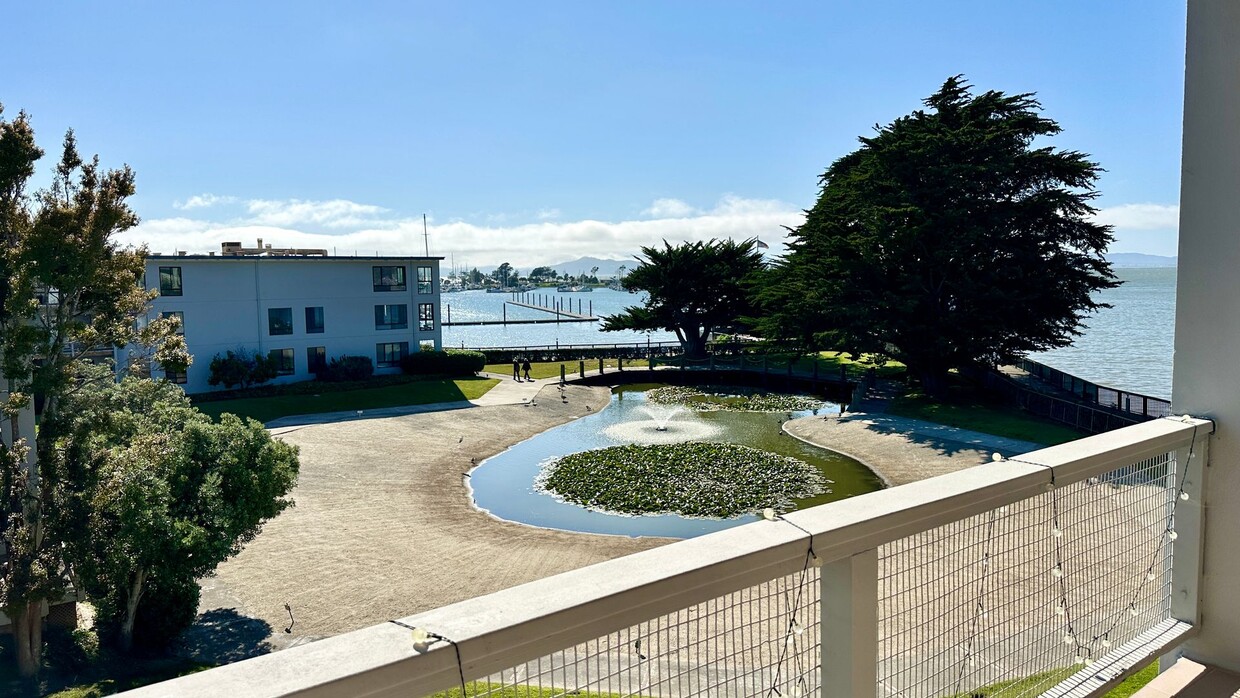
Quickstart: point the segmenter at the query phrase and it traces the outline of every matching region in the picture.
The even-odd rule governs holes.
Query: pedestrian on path
[[[522,368],[524,372],[524,377],[526,381],[532,381],[530,376],[531,364],[527,357],[522,364]]]
[[[514,355],[513,362],[513,379],[519,382],[521,381],[520,372],[521,367],[519,357]]]

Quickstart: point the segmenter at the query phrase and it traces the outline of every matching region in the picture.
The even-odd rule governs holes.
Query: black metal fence
[[[1071,393],[1084,402],[1096,405],[1143,418],[1158,418],[1172,415],[1170,400],[1119,390],[1089,382],[1027,358],[1017,362],[1017,367],[1056,387]]]

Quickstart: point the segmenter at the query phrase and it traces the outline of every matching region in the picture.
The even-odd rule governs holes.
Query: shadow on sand
[[[234,609],[219,609],[208,610],[198,615],[193,624],[181,634],[176,643],[175,654],[209,664],[225,664],[269,653],[274,649],[269,641],[272,631],[271,626],[263,620],[242,615]]]

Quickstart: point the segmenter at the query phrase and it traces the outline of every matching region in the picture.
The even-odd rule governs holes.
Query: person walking
[[[527,357],[523,362],[522,367],[524,373],[524,377],[526,381],[532,381],[530,376],[531,364]]]
[[[521,366],[519,357],[514,355],[513,362],[513,377],[515,381],[521,382],[520,371]]]

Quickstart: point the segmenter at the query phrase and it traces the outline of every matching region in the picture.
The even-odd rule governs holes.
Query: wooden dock
[[[588,314],[571,312],[571,310],[565,310],[554,307],[538,305],[519,301],[506,301],[506,303],[516,306],[552,313],[563,318],[569,318],[579,321],[591,321],[598,320],[598,318]]]
[[[533,324],[555,324],[563,322],[591,322],[596,321],[600,318],[594,317],[566,317],[564,318],[521,319],[466,321],[458,321],[441,323],[443,327],[456,326],[508,325]]]
[[[503,318],[496,320],[483,320],[451,321],[451,309],[449,305],[446,321],[440,324],[445,327],[458,326],[512,325],[533,324],[555,324],[569,322],[596,322],[601,318],[588,314],[571,312],[557,307],[534,304],[518,301],[505,301],[503,308]],[[507,308],[508,304],[554,314],[553,318],[531,319],[507,319]]]

